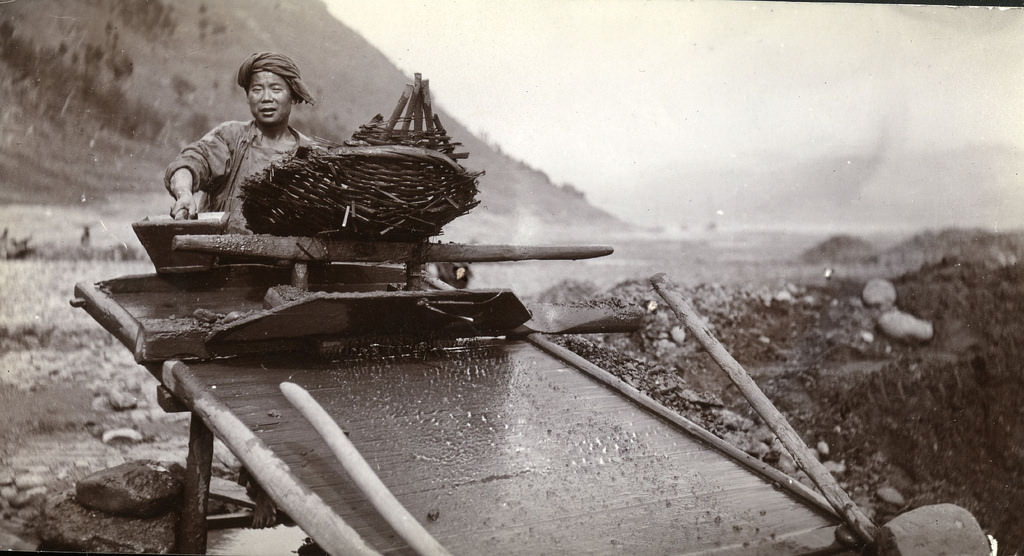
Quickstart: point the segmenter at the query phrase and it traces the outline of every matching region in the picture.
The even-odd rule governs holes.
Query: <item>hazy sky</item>
[[[810,158],[827,153],[869,154],[881,145],[891,154],[939,151],[967,145],[1024,145],[1024,10],[845,4],[580,0],[494,2],[477,0],[389,1],[325,0],[333,14],[372,43],[406,73],[420,72],[430,80],[434,99],[471,128],[513,155],[548,173],[556,183],[571,182],[601,207],[617,206],[638,216],[649,210],[637,204],[634,186],[676,177],[683,168],[737,166],[770,155]]]

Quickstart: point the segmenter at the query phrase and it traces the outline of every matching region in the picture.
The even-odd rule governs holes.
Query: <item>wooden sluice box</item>
[[[354,483],[325,440],[280,392],[282,381],[302,385],[333,419],[391,493],[427,533],[450,553],[807,554],[844,552],[835,535],[840,519],[819,494],[728,444],[601,369],[550,342],[539,332],[628,330],[637,326],[639,317],[567,310],[525,305],[510,290],[416,291],[402,289],[414,264],[316,262],[303,271],[303,293],[294,291],[295,270],[286,266],[211,263],[207,268],[120,278],[94,284],[77,284],[75,301],[122,342],[162,384],[166,405],[193,412],[178,551],[204,552],[213,435],[223,440],[284,513],[323,547],[340,551],[339,531],[355,532],[366,550],[384,553],[414,552]],[[417,330],[430,329],[429,341],[410,340]]]

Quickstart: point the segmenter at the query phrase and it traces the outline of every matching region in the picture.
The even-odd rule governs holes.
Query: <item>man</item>
[[[273,162],[294,153],[299,147],[317,147],[315,142],[288,125],[293,104],[304,102],[313,104],[313,98],[301,79],[299,69],[289,57],[277,53],[261,52],[250,55],[238,70],[237,82],[245,91],[253,120],[248,122],[232,121],[222,123],[196,142],[189,145],[170,163],[165,174],[165,185],[175,200],[169,212],[174,219],[195,218],[201,208],[213,211],[224,211],[228,214],[227,233],[249,233],[242,211],[241,186],[247,177],[262,171]]]

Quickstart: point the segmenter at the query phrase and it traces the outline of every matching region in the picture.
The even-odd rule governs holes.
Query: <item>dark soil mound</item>
[[[1024,411],[1019,394],[1024,391],[1024,325],[1019,320],[1024,311],[1024,270],[1017,265],[991,270],[980,264],[946,263],[927,267],[896,281],[900,304],[907,311],[933,321],[938,334],[929,349],[902,351],[879,371],[832,382],[818,381],[817,407],[800,426],[828,439],[836,450],[843,453],[869,491],[894,482],[913,506],[951,501],[967,508],[1011,553],[1024,545],[1024,525],[1018,510],[1024,503]],[[894,514],[902,508],[888,508]]]
[[[856,262],[875,254],[875,247],[870,243],[858,237],[847,235],[835,235],[801,253],[801,261],[809,263],[819,263],[823,264],[834,263],[847,263]]]
[[[904,268],[919,268],[924,265],[937,263],[945,259],[952,259],[994,268],[1010,265],[1024,260],[1024,231],[998,233],[977,229],[947,229],[939,232],[926,232],[918,234],[880,254],[874,262],[887,266],[898,266]]]

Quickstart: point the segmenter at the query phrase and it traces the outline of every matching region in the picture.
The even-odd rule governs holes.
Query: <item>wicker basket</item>
[[[251,230],[257,233],[306,236],[321,235],[344,239],[400,241],[420,241],[440,234],[444,225],[477,206],[477,179],[483,172],[469,172],[453,159],[466,157],[465,153],[454,153],[455,146],[435,115],[431,113],[428,82],[421,82],[418,73],[415,84],[408,84],[390,120],[386,121],[379,115],[361,127],[345,145],[326,148],[304,149],[292,157],[273,164],[263,172],[248,178],[242,187],[243,213]],[[399,117],[408,102],[407,118]]]

